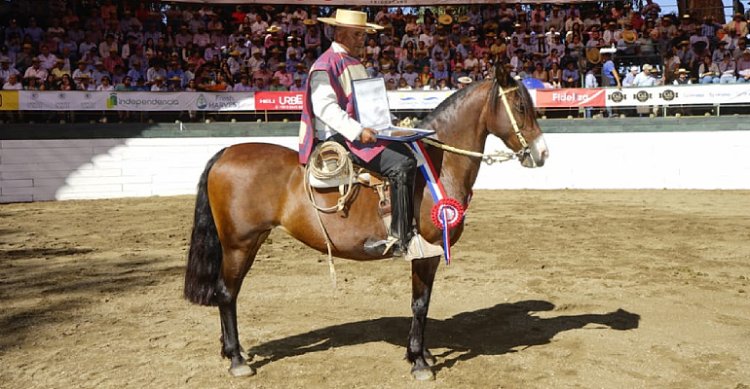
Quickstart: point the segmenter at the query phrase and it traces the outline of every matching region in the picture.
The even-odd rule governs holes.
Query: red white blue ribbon
[[[431,214],[432,220],[436,227],[442,230],[443,246],[446,264],[451,264],[450,237],[450,229],[460,224],[463,218],[464,211],[461,203],[454,199],[447,197],[444,187],[440,181],[432,162],[425,150],[422,142],[415,141],[410,143],[419,161],[420,169],[426,179],[426,184],[430,191],[434,204]]]

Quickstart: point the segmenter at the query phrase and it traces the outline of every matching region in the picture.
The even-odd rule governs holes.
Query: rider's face
[[[364,50],[367,33],[365,29],[344,27],[337,27],[337,34],[336,38],[337,42],[343,45],[349,49],[352,56],[358,57],[364,54]]]

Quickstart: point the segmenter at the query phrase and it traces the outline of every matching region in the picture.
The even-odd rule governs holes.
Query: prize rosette
[[[444,198],[434,205],[431,211],[431,218],[433,223],[437,228],[442,230],[446,228],[443,223],[443,215],[445,215],[449,229],[458,226],[463,219],[464,211],[462,204],[454,198]]]

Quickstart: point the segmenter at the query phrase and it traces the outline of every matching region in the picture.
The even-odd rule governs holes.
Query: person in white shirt
[[[596,77],[596,71],[597,65],[591,65],[587,71],[584,80],[584,88],[598,88],[598,83]],[[585,118],[592,118],[593,109],[590,107],[585,107]]]
[[[2,88],[4,90],[20,90],[22,89],[22,85],[18,80],[18,75],[16,74],[11,74],[8,78],[8,79],[4,84]]]
[[[363,12],[338,8],[334,18],[318,18],[318,21],[334,26],[334,40],[329,49],[320,56],[312,66],[312,71],[309,77],[309,93],[305,94],[300,131],[300,161],[306,164],[313,144],[312,138],[335,141],[350,151],[352,160],[357,164],[387,177],[390,181],[392,212],[390,236],[385,239],[366,246],[365,250],[376,255],[383,255],[389,252],[395,256],[399,250],[404,255],[413,234],[413,218],[414,214],[413,195],[417,168],[416,159],[408,146],[401,142],[380,143],[375,130],[360,123],[353,114],[342,108],[342,100],[346,100],[346,106],[353,104],[351,93],[354,80],[368,78],[368,73],[358,58],[363,57],[365,50],[365,40],[369,29],[383,29],[378,25],[367,23],[367,15]],[[338,88],[334,88],[333,82],[338,82]]]
[[[656,79],[651,74],[653,67],[649,64],[644,64],[642,67],[642,71],[636,75],[631,86],[636,87],[641,87],[654,86],[656,83]]]

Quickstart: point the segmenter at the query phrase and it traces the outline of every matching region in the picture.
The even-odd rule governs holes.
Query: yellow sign
[[[19,93],[16,91],[0,91],[0,111],[7,110],[19,110]]]

